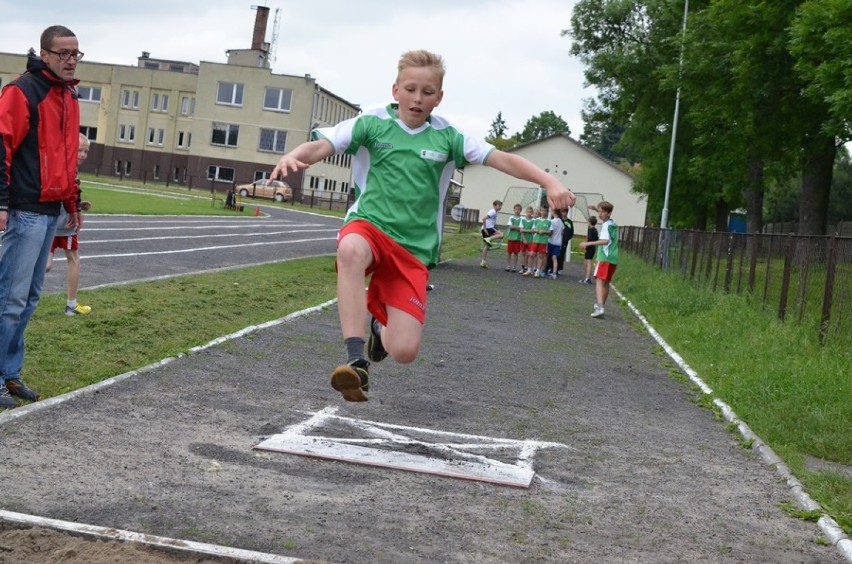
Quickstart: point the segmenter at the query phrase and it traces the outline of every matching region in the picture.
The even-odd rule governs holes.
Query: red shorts
[[[363,237],[370,245],[373,257],[373,263],[364,274],[371,275],[367,295],[367,306],[369,311],[381,324],[386,326],[388,321],[387,305],[402,310],[418,320],[422,325],[425,321],[426,303],[426,288],[429,276],[426,266],[406,249],[369,222],[362,220],[354,220],[344,225],[338,233],[338,244],[347,234],[354,233]]]
[[[510,240],[507,244],[507,254],[516,254],[521,252],[521,248],[522,246],[521,241],[517,240]]]
[[[601,279],[605,281],[611,281],[617,267],[617,265],[607,262],[597,262],[595,267],[593,276],[596,278]]]
[[[547,254],[547,247],[546,243],[532,243],[530,250],[533,254]]]
[[[62,249],[68,251],[78,251],[78,236],[75,234],[71,236],[57,236],[53,238],[53,240],[50,252],[54,253],[56,249]]]

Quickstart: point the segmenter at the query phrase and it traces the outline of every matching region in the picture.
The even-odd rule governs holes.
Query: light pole
[[[669,211],[668,206],[671,188],[671,184],[678,123],[680,102],[680,86],[678,86],[676,93],[676,97],[674,113],[669,157],[663,209],[660,226],[662,230],[667,228]],[[679,74],[682,69],[684,53],[685,33],[687,28],[688,0],[685,0],[682,29],[684,36],[682,41],[679,65]]]
[[[680,102],[680,73],[682,72],[684,53],[685,39],[685,35],[687,27],[688,5],[688,0],[685,0],[682,28],[682,39],[679,66],[679,83],[676,92],[676,96],[673,121],[665,191],[663,208],[660,225],[660,238],[658,262],[663,268],[668,268],[668,249],[669,243],[668,222],[669,211],[668,207],[670,194],[678,123]]]

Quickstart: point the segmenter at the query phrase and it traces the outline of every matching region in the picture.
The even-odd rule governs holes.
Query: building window
[[[255,171],[254,176],[254,181],[262,180],[267,179],[269,178],[270,172],[269,170],[263,170],[261,171]]]
[[[127,177],[131,176],[131,161],[127,161],[125,162],[124,171],[124,176]]]
[[[80,131],[84,136],[91,141],[95,141],[97,137],[97,127],[81,126]]]
[[[154,112],[168,112],[169,94],[152,93],[152,103],[151,110]]]
[[[266,87],[264,97],[264,109],[279,111],[290,111],[291,107],[292,91],[288,89]]]
[[[79,101],[84,102],[100,103],[101,97],[101,88],[99,87],[78,86],[78,97]]]
[[[233,124],[229,124],[218,122],[213,122],[213,128],[211,140],[211,144],[232,147],[236,147],[238,142],[239,129],[239,125]]]
[[[159,64],[154,62],[144,62],[143,68],[148,69],[154,70],[158,70],[159,68]]]
[[[163,146],[164,142],[164,129],[161,128],[156,130],[153,128],[149,128],[147,142],[148,145],[154,145]]]
[[[180,182],[180,169],[179,167],[175,167],[173,171],[172,180],[174,182]]]
[[[115,176],[130,176],[131,172],[131,162],[127,161],[115,160]]]
[[[212,180],[222,182],[234,182],[235,169],[227,167],[222,167],[214,165],[208,166],[208,180]]]
[[[179,131],[177,135],[177,139],[176,146],[178,148],[186,149],[190,147],[191,143],[191,133],[189,132]]]
[[[118,134],[118,141],[127,143],[131,143],[135,142],[135,125],[123,125],[119,125]]]
[[[185,71],[185,67],[183,65],[175,64],[170,64],[169,66],[169,70],[173,72],[183,72]]]
[[[122,108],[138,109],[139,105],[140,93],[136,90],[124,90],[122,97]]]
[[[242,106],[243,102],[243,84],[226,82],[218,82],[217,97],[216,99],[218,104]]]
[[[155,179],[159,179],[160,177],[160,165],[156,164],[153,167],[153,178]]]
[[[287,132],[282,130],[262,129],[260,131],[259,151],[282,153],[285,151]]]

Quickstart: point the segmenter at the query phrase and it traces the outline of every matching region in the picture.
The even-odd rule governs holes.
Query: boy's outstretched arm
[[[285,176],[291,172],[296,172],[307,168],[311,165],[333,154],[334,150],[330,142],[324,139],[303,143],[281,157],[273,170],[270,178],[275,180]]]
[[[487,158],[486,165],[517,178],[537,184],[545,188],[549,206],[553,209],[566,209],[575,205],[576,198],[572,191],[561,184],[558,179],[544,171],[526,159],[517,155],[498,150],[494,150]]]

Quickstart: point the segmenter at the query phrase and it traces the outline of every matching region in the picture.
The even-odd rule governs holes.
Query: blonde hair
[[[399,81],[400,74],[407,68],[422,68],[427,67],[432,69],[439,77],[442,84],[446,71],[443,59],[440,55],[435,54],[429,51],[420,49],[422,50],[416,50],[408,51],[402,54],[398,63],[398,70],[397,81]]]
[[[79,141],[81,146],[85,145],[86,147],[90,147],[90,142],[88,138],[85,134],[81,133],[80,133],[79,137]]]

